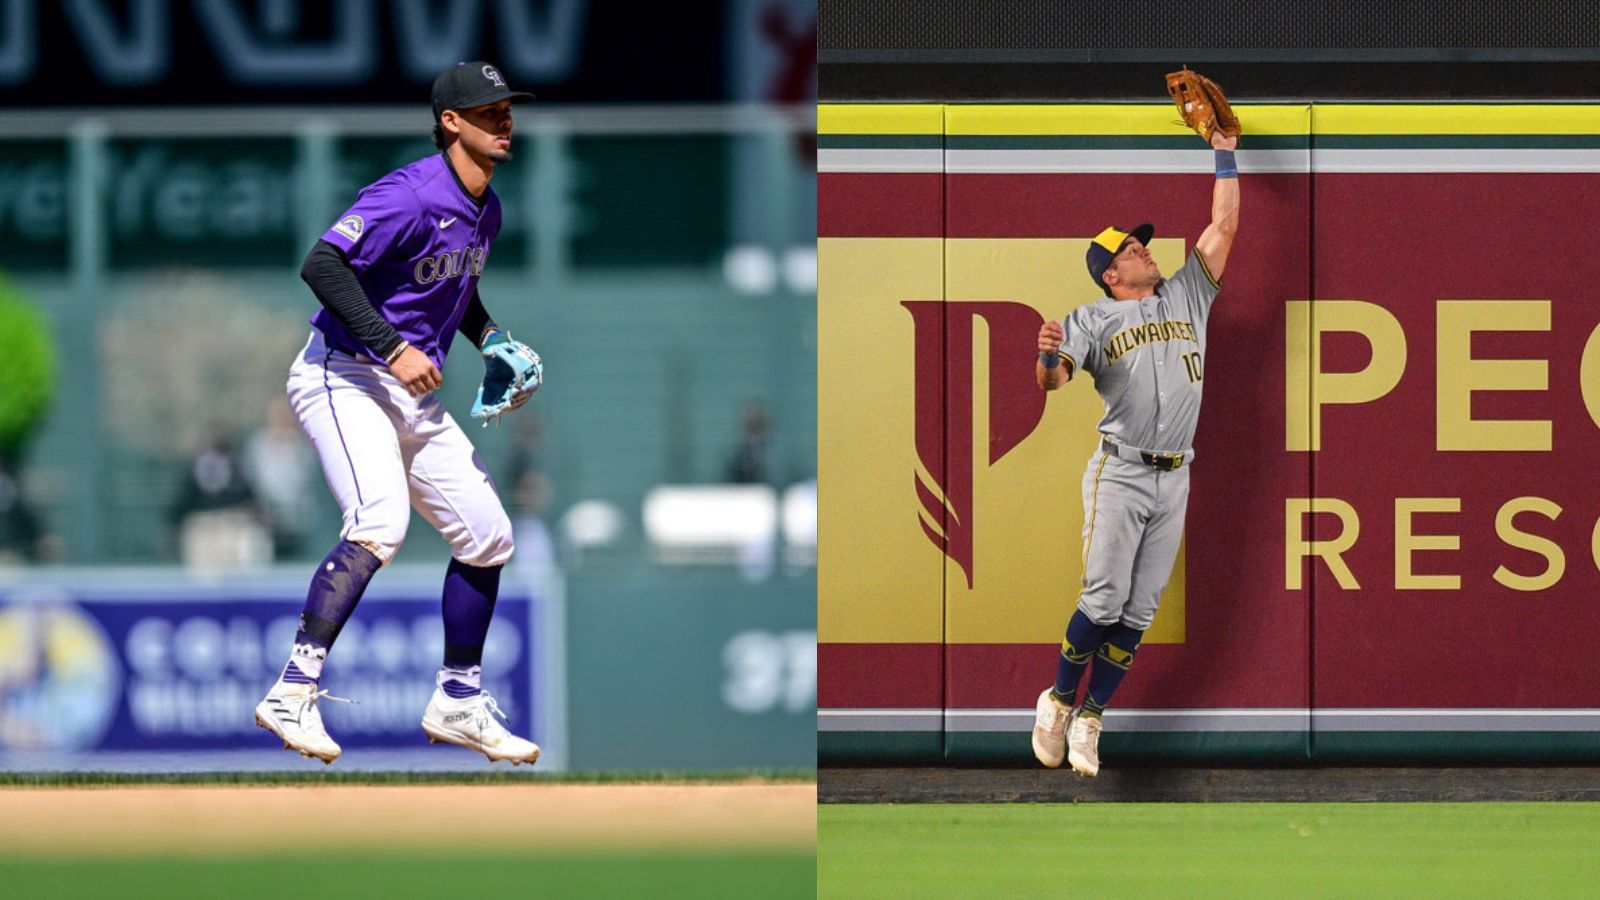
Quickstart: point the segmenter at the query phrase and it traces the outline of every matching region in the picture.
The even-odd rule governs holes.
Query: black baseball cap
[[[510,90],[496,66],[480,60],[460,63],[446,70],[437,77],[432,86],[432,107],[436,122],[445,109],[464,110],[509,99],[514,102],[534,99],[534,94]]]
[[[1148,246],[1154,231],[1152,224],[1145,223],[1126,231],[1113,227],[1106,228],[1092,240],[1086,254],[1086,262],[1091,278],[1108,297],[1112,295],[1110,287],[1104,283],[1101,277],[1115,256],[1123,247],[1129,239],[1136,238],[1144,245]]]

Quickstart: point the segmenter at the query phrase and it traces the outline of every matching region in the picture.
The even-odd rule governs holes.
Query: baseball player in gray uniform
[[[414,507],[453,547],[442,591],[445,646],[442,665],[420,725],[431,741],[457,744],[512,763],[536,762],[540,748],[495,721],[506,716],[481,684],[481,658],[503,567],[513,550],[510,522],[479,455],[435,395],[446,355],[457,332],[475,344],[485,358],[486,374],[472,413],[485,422],[520,406],[540,383],[543,367],[536,354],[497,327],[484,308],[476,286],[501,223],[501,204],[488,184],[495,166],[511,159],[512,103],[533,96],[510,90],[496,67],[480,61],[460,64],[441,74],[433,85],[434,141],[441,151],[395,170],[367,187],[310,251],[300,273],[320,302],[308,343],[290,368],[288,397],[343,513],[341,539],[320,564],[312,580],[289,661],[255,712],[257,724],[275,733],[288,749],[331,763],[342,751],[324,727],[316,702],[329,694],[317,687],[330,649],[376,571],[392,560],[404,537]]]
[[[1207,323],[1237,228],[1240,193],[1234,152],[1238,139],[1216,134],[1210,140],[1217,160],[1211,219],[1180,270],[1164,280],[1147,247],[1155,229],[1148,223],[1126,231],[1108,227],[1093,239],[1086,255],[1089,275],[1107,298],[1075,308],[1064,322],[1046,321],[1038,335],[1037,381],[1044,390],[1057,390],[1081,370],[1090,374],[1106,408],[1098,427],[1101,440],[1083,475],[1083,583],[1060,650],[1055,683],[1038,696],[1032,742],[1035,755],[1046,767],[1058,767],[1065,757],[1081,776],[1097,775],[1102,715],[1152,620],[1178,551],[1184,523],[1195,433],[1202,397]],[[1094,659],[1085,697],[1076,710],[1080,680]]]

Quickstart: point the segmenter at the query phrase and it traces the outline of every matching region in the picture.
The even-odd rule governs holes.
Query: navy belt
[[[1172,471],[1181,467],[1185,457],[1185,453],[1159,453],[1142,451],[1117,445],[1106,439],[1102,439],[1102,450],[1106,453],[1132,462],[1137,461],[1159,471]]]

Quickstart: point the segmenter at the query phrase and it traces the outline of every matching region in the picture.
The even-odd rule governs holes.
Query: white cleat
[[[491,761],[509,760],[513,765],[537,762],[541,749],[532,742],[512,734],[494,718],[507,718],[486,690],[473,697],[454,699],[445,694],[442,687],[437,687],[425,711],[421,724],[430,741],[454,744],[481,752]]]
[[[296,750],[306,757],[320,759],[326,764],[330,764],[341,755],[341,748],[327,733],[316,705],[319,698],[351,703],[356,701],[332,696],[326,691],[319,691],[315,683],[295,684],[278,681],[255,709],[256,724],[274,733],[283,741],[285,749]]]
[[[1076,715],[1067,734],[1068,759],[1072,768],[1079,774],[1086,777],[1096,777],[1099,768],[1098,740],[1102,730],[1101,718],[1094,716]]]
[[[1036,707],[1036,720],[1032,732],[1032,745],[1035,756],[1045,767],[1058,768],[1064,760],[1067,726],[1072,710],[1051,697],[1051,688],[1046,688],[1039,696]]]

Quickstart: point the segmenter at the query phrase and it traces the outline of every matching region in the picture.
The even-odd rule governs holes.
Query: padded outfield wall
[[[1600,105],[1243,105],[1241,228],[1209,328],[1206,388],[1184,544],[1157,618],[1107,717],[1107,758],[1205,761],[1600,760],[1600,683],[1592,657],[1600,625],[1600,275],[1600,251],[1586,226],[1600,211]],[[1166,273],[1176,269],[1209,219],[1212,155],[1165,104],[997,105],[822,105],[819,118],[819,757],[822,762],[1028,760],[1033,700],[1050,679],[1081,575],[1081,473],[1094,447],[1101,402],[1086,381],[1046,396],[1032,381],[1038,325],[1097,297],[1082,263],[1089,238],[1107,225],[1155,224],[1154,254]]]

